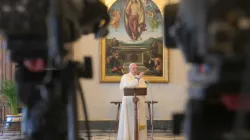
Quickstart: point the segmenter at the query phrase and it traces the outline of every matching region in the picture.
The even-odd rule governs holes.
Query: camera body
[[[99,1],[78,0],[74,1],[70,0],[60,0],[62,1],[54,0],[53,1],[47,0],[2,0],[0,3],[0,33],[6,38],[7,44],[7,48],[10,52],[11,58],[14,62],[20,62],[27,58],[31,59],[36,58],[42,58],[46,59],[48,55],[49,42],[52,37],[56,36],[61,42],[66,43],[73,42],[80,38],[83,35],[94,33],[97,38],[102,37],[107,35],[108,31],[107,27],[110,20],[107,12],[107,8],[104,4]],[[49,34],[52,30],[50,26],[59,30],[59,36]],[[61,47],[60,50],[64,56],[68,53],[67,50]],[[93,12],[92,9],[96,9]],[[57,7],[53,9],[52,7]]]
[[[179,4],[173,5],[167,5],[165,8],[166,17],[164,17],[165,21],[165,44],[170,48],[180,48],[187,63],[191,63],[192,66],[188,73],[188,77],[190,84],[188,91],[189,96],[185,114],[181,118],[180,115],[175,115],[178,119],[174,121],[178,129],[181,128],[177,125],[184,119],[186,137],[190,140],[208,139],[209,140],[225,140],[233,137],[235,130],[235,122],[240,102],[238,101],[240,93],[249,91],[242,91],[243,84],[242,79],[244,78],[247,67],[247,56],[249,55],[250,33],[250,1],[244,0],[182,0]],[[245,127],[244,131],[250,131],[250,119],[245,120]],[[167,17],[169,13],[177,13],[174,18]],[[247,111],[246,116],[249,117],[250,111],[247,105]],[[175,133],[180,133],[180,130],[175,129]],[[249,104],[250,100],[246,100]]]
[[[233,0],[226,1],[224,0],[217,0],[213,1],[205,0],[200,1],[192,0],[182,0],[181,3],[167,5],[164,10],[165,17],[164,18],[164,33],[165,37],[164,40],[167,47],[173,48],[177,48],[181,49],[187,62],[188,63],[201,64],[206,62],[206,58],[212,55],[217,55],[225,59],[234,59],[235,57],[246,56],[246,46],[249,42],[248,38],[249,28],[249,11],[247,6],[248,2],[244,0],[241,0],[237,2]]]

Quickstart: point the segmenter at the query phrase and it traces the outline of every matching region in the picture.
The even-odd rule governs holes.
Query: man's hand
[[[142,78],[144,74],[144,72],[140,72],[139,77],[140,78]]]

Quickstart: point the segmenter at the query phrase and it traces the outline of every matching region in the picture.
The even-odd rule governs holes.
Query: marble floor
[[[153,139],[151,139],[151,133],[147,134],[149,135],[148,140],[183,140],[183,138],[184,137],[180,136],[175,137],[168,133],[161,132],[157,132],[153,134]],[[103,132],[99,131],[100,132],[92,132],[91,135],[91,140],[115,140],[116,136],[116,133]],[[18,132],[10,132],[6,133],[5,133],[1,136],[0,134],[0,140],[13,140],[22,138],[23,137],[19,135]],[[80,135],[82,138],[86,138],[84,139],[87,140],[86,135],[86,133],[82,132],[81,131]]]

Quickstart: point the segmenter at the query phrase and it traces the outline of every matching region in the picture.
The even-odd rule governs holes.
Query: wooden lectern
[[[135,119],[134,128],[134,140],[139,140],[139,136],[138,132],[139,134],[138,129],[139,129],[138,124],[138,106],[137,102],[138,104],[139,98],[136,96],[146,96],[147,94],[147,88],[124,88],[124,96],[134,96],[133,98],[135,114],[134,119]]]

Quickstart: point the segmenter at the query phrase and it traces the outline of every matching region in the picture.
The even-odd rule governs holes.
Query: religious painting
[[[129,69],[129,64],[134,63],[138,65],[138,72],[144,72],[144,79],[150,82],[168,82],[168,51],[166,47],[164,47],[163,40],[163,18],[162,11],[156,1],[148,0],[114,0],[111,4],[110,1],[103,1],[108,7],[108,11],[111,18],[111,21],[109,25],[109,35],[106,37],[101,39],[101,75],[100,82],[119,82],[122,75],[128,73]]]

